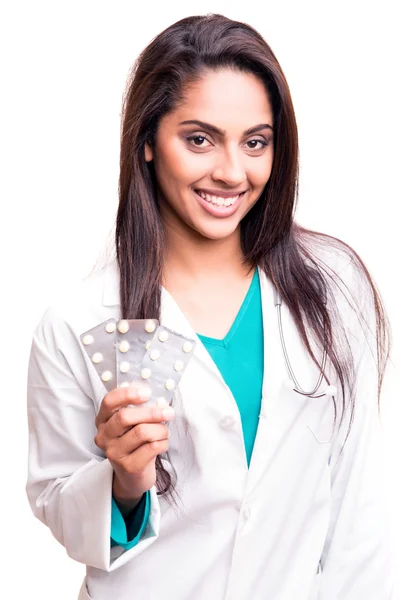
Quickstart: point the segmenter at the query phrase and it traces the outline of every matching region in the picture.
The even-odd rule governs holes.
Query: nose
[[[222,181],[231,187],[236,187],[246,180],[246,173],[240,152],[241,151],[225,149],[218,157],[212,173],[212,179],[216,181]]]

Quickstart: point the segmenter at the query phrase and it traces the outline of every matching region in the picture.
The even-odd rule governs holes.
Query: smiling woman
[[[390,345],[389,325],[379,294],[363,261],[344,241],[303,228],[293,219],[298,189],[298,140],[295,114],[287,81],[271,48],[253,27],[218,14],[183,18],[159,34],[140,54],[129,77],[123,108],[118,209],[115,239],[116,257],[45,313],[35,332],[29,365],[28,394],[30,441],[28,494],[32,509],[74,559],[88,566],[79,599],[110,600],[169,598],[176,600],[391,600],[393,572],[385,502],[379,396]],[[89,349],[98,333],[111,342],[112,360]],[[136,352],[145,352],[146,365],[133,380],[117,379],[138,364]],[[161,380],[163,395],[174,389],[172,407],[154,391]],[[142,332],[128,339],[108,337],[127,334],[131,328]],[[282,319],[290,354],[291,370],[282,333]],[[169,343],[178,338],[178,355]],[[160,379],[160,363],[168,366]]]

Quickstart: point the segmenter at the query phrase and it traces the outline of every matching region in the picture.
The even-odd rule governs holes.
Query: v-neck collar
[[[217,346],[226,347],[236,332],[242,319],[244,316],[256,289],[256,285],[258,280],[258,269],[256,268],[251,282],[245,297],[233,322],[227,334],[221,339],[211,337],[207,336],[197,333],[197,335],[201,341],[207,344]]]

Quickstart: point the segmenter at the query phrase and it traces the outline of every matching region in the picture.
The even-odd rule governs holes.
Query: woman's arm
[[[84,357],[80,352],[79,341],[71,328],[55,309],[48,309],[34,333],[29,363],[28,385],[29,461],[27,492],[30,504],[35,516],[48,526],[57,540],[65,547],[69,556],[81,563],[106,570],[114,570],[144,550],[157,538],[160,518],[159,504],[155,488],[150,489],[150,512],[148,525],[139,543],[126,553],[120,547],[112,548],[110,543],[113,467],[94,443],[96,410],[94,401],[90,394],[90,384]]]

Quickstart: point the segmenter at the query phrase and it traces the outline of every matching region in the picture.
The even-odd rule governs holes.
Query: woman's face
[[[274,154],[273,141],[273,119],[272,108],[264,86],[256,76],[228,69],[209,71],[193,84],[186,88],[184,100],[181,105],[161,118],[156,135],[154,148],[145,145],[145,161],[154,161],[161,215],[167,228],[194,236],[200,235],[209,239],[223,239],[237,230],[239,223],[257,201],[270,177]]]

